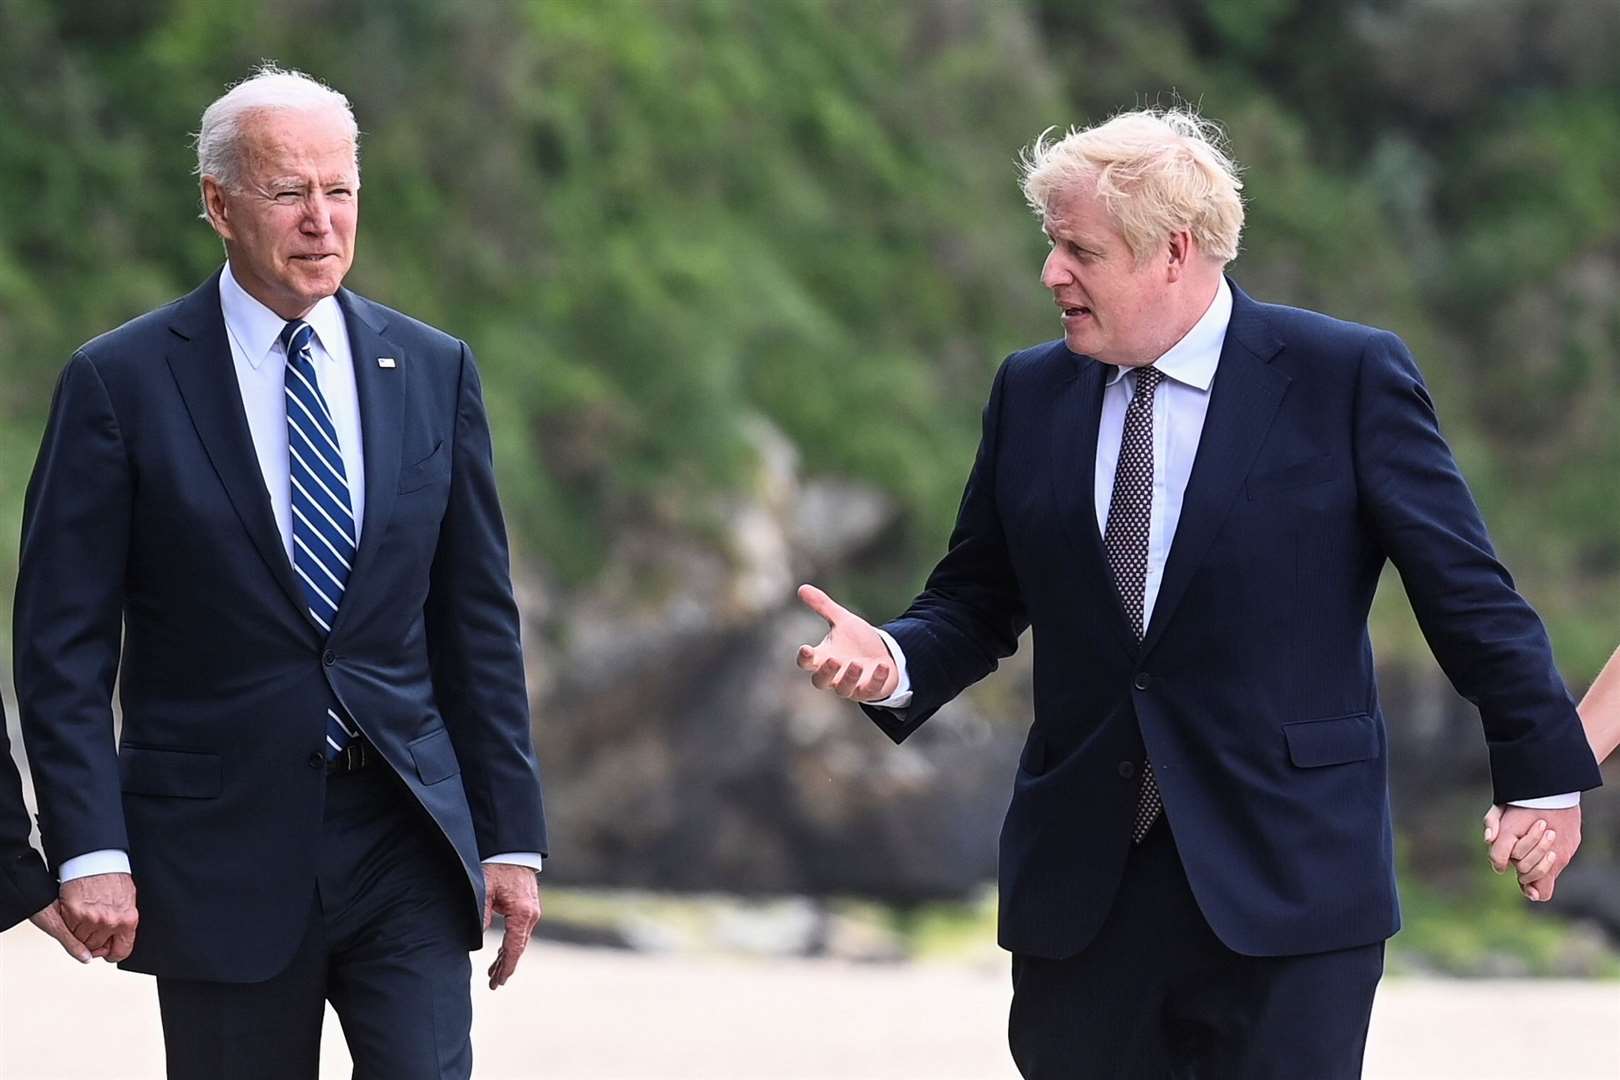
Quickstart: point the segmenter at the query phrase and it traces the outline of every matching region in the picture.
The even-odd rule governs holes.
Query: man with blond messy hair
[[[1052,246],[1041,276],[1060,313],[1064,338],[1010,355],[995,377],[950,547],[907,612],[879,630],[807,584],[800,596],[831,624],[823,641],[798,653],[815,686],[855,701],[897,743],[1013,651],[1026,627],[1035,637],[1035,709],[1000,842],[1000,943],[1013,953],[1012,1053],[1024,1077],[1055,1080],[1196,1077],[1333,1080],[1358,1076],[1384,941],[1398,929],[1385,738],[1366,617],[1385,560],[1395,563],[1432,650],[1459,690],[1480,707],[1498,802],[1539,802],[1507,813],[1549,820],[1548,868],[1564,864],[1579,840],[1578,792],[1601,782],[1541,623],[1497,560],[1413,360],[1394,334],[1248,298],[1222,271],[1237,256],[1243,216],[1236,169],[1212,126],[1188,110],[1144,110],[1036,143],[1024,157],[1023,189]]]
[[[341,1021],[358,1077],[397,1080],[465,1079],[471,1072],[470,958],[493,911],[506,917],[506,935],[488,978],[497,987],[511,975],[540,913],[536,874],[547,845],[506,545],[477,366],[464,342],[341,287],[354,257],[360,189],[357,127],[346,97],[303,75],[266,66],[207,107],[196,144],[204,216],[224,244],[225,264],[187,296],[83,345],[63,372],[26,500],[15,613],[16,679],[45,849],[60,878],[60,910],[68,927],[94,954],[156,976],[169,1077],[190,1080],[315,1080],[326,1001]],[[118,677],[124,727],[115,746],[110,697]]]

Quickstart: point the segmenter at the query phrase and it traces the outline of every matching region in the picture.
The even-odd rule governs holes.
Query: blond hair
[[[1095,188],[1140,265],[1175,232],[1189,230],[1202,253],[1225,264],[1237,257],[1244,215],[1237,167],[1225,150],[1225,137],[1218,126],[1185,106],[1171,109],[1148,109],[1122,113],[1090,129],[1074,127],[1057,139],[1050,128],[1020,155],[1021,187],[1026,200],[1038,216],[1046,216],[1055,200],[1077,189]]]

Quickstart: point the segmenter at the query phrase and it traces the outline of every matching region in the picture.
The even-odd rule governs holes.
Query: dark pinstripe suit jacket
[[[1250,955],[1306,954],[1377,942],[1399,929],[1387,784],[1387,743],[1366,619],[1385,559],[1395,563],[1428,642],[1457,689],[1480,707],[1498,802],[1596,787],[1601,781],[1540,621],[1496,559],[1478,510],[1441,434],[1429,395],[1408,351],[1395,335],[1301,310],[1256,303],[1234,287],[1234,306],[1193,471],[1149,626],[1140,645],[1129,629],[1104,557],[1092,502],[1096,441],[1106,367],[1052,342],[1014,354],[999,369],[984,414],[982,439],[947,552],[910,608],[887,627],[905,651],[916,697],[905,712],[867,711],[898,742],[1013,651],[1025,627],[1033,627],[1036,706],[1000,842],[1000,942],[1011,951],[1060,958],[1082,950],[1103,923],[1125,862],[1137,771],[1149,751],[1187,873],[1206,919],[1229,948]]]

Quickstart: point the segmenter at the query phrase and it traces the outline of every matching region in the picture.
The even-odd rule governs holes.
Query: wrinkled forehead
[[[314,177],[324,181],[355,177],[357,170],[357,148],[353,133],[343,114],[333,111],[266,110],[250,114],[242,119],[241,140],[244,162],[252,174],[260,178],[276,176]]]
[[[1118,240],[1122,238],[1116,221],[1110,208],[1096,193],[1094,185],[1073,187],[1057,192],[1047,201],[1042,214],[1042,228],[1049,236],[1088,241],[1099,244],[1111,239]]]

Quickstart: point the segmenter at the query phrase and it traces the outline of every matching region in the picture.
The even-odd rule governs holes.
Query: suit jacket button
[[[333,666],[336,662],[337,657],[333,651],[327,649],[322,656],[322,661],[325,666]]]
[[[1135,774],[1136,768],[1133,762],[1129,761],[1120,761],[1117,767],[1117,772],[1120,777],[1127,780],[1132,778]]]
[[[1135,689],[1139,691],[1146,691],[1150,686],[1152,681],[1150,675],[1145,672],[1139,672],[1136,676],[1134,682]]]
[[[312,752],[307,761],[308,766],[314,769],[319,769],[324,768],[325,762],[325,757],[320,751]]]

